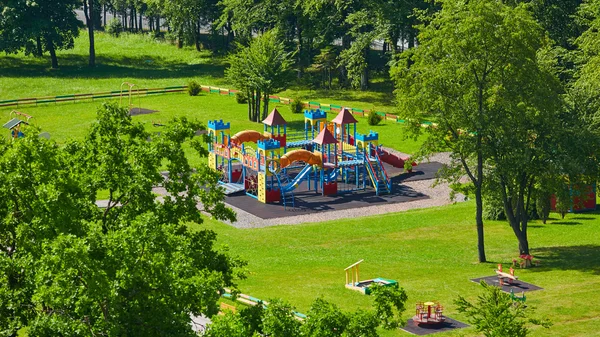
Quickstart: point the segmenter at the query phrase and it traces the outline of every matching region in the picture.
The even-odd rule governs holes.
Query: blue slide
[[[324,177],[324,182],[328,183],[336,180],[338,176],[340,170],[336,168],[332,170],[334,171],[329,174],[325,174]]]
[[[281,189],[282,192],[288,192],[297,188],[300,183],[306,178],[307,178],[309,173],[312,169],[312,165],[306,165],[287,186],[282,186]]]

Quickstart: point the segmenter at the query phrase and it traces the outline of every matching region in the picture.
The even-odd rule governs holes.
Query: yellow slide
[[[320,155],[317,155],[309,151],[301,149],[297,149],[289,152],[284,155],[280,157],[280,168],[284,168],[290,165],[294,162],[299,161],[303,161],[308,164],[313,165],[322,166],[322,159]]]
[[[251,142],[255,143],[259,140],[263,140],[270,139],[259,132],[252,130],[245,130],[237,133],[233,136],[231,138],[232,143],[241,144],[245,142]]]

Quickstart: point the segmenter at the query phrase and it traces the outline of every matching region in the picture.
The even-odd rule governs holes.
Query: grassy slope
[[[474,205],[470,202],[439,208],[418,210],[363,219],[353,219],[295,226],[283,226],[249,230],[241,230],[211,221],[206,225],[218,232],[219,240],[230,247],[231,251],[249,261],[249,278],[240,284],[245,293],[264,299],[282,297],[296,305],[300,311],[306,311],[315,297],[322,296],[348,310],[371,305],[368,297],[344,288],[344,268],[360,259],[366,259],[361,268],[361,278],[384,277],[398,280],[410,295],[406,318],[412,316],[414,301],[440,300],[450,316],[464,320],[456,311],[452,302],[459,294],[474,301],[480,289],[467,279],[492,275],[497,263],[509,263],[517,251],[515,236],[504,222],[487,222],[486,229],[488,264],[476,264],[476,234],[472,219]],[[588,336],[599,327],[600,308],[594,304],[599,301],[600,275],[600,215],[568,215],[567,221],[552,220],[546,225],[536,223],[532,225],[529,233],[534,255],[543,261],[543,267],[516,271],[517,276],[546,290],[527,293],[528,304],[537,308],[538,315],[552,319],[555,324],[550,331],[536,327],[532,336]],[[446,335],[476,335],[472,329]],[[384,332],[382,336],[402,336],[402,332]]]

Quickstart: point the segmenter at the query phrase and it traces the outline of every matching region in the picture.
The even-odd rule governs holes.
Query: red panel
[[[324,195],[336,195],[337,193],[337,182],[333,182],[329,183],[324,183],[323,187],[323,191]]]
[[[277,190],[267,190],[266,193],[266,202],[269,203],[273,203],[278,202],[280,201],[281,193],[279,189],[275,189]]]

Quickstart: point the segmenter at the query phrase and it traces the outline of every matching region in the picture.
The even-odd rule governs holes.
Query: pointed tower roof
[[[356,123],[358,122],[349,111],[345,108],[343,108],[333,120],[332,122],[336,124],[341,125]]]
[[[338,142],[335,138],[327,128],[324,128],[319,134],[313,141],[315,143],[320,145],[333,144]]]
[[[277,126],[286,125],[287,123],[283,117],[281,115],[275,107],[269,115],[268,115],[266,119],[262,121],[262,123],[268,126]]]

